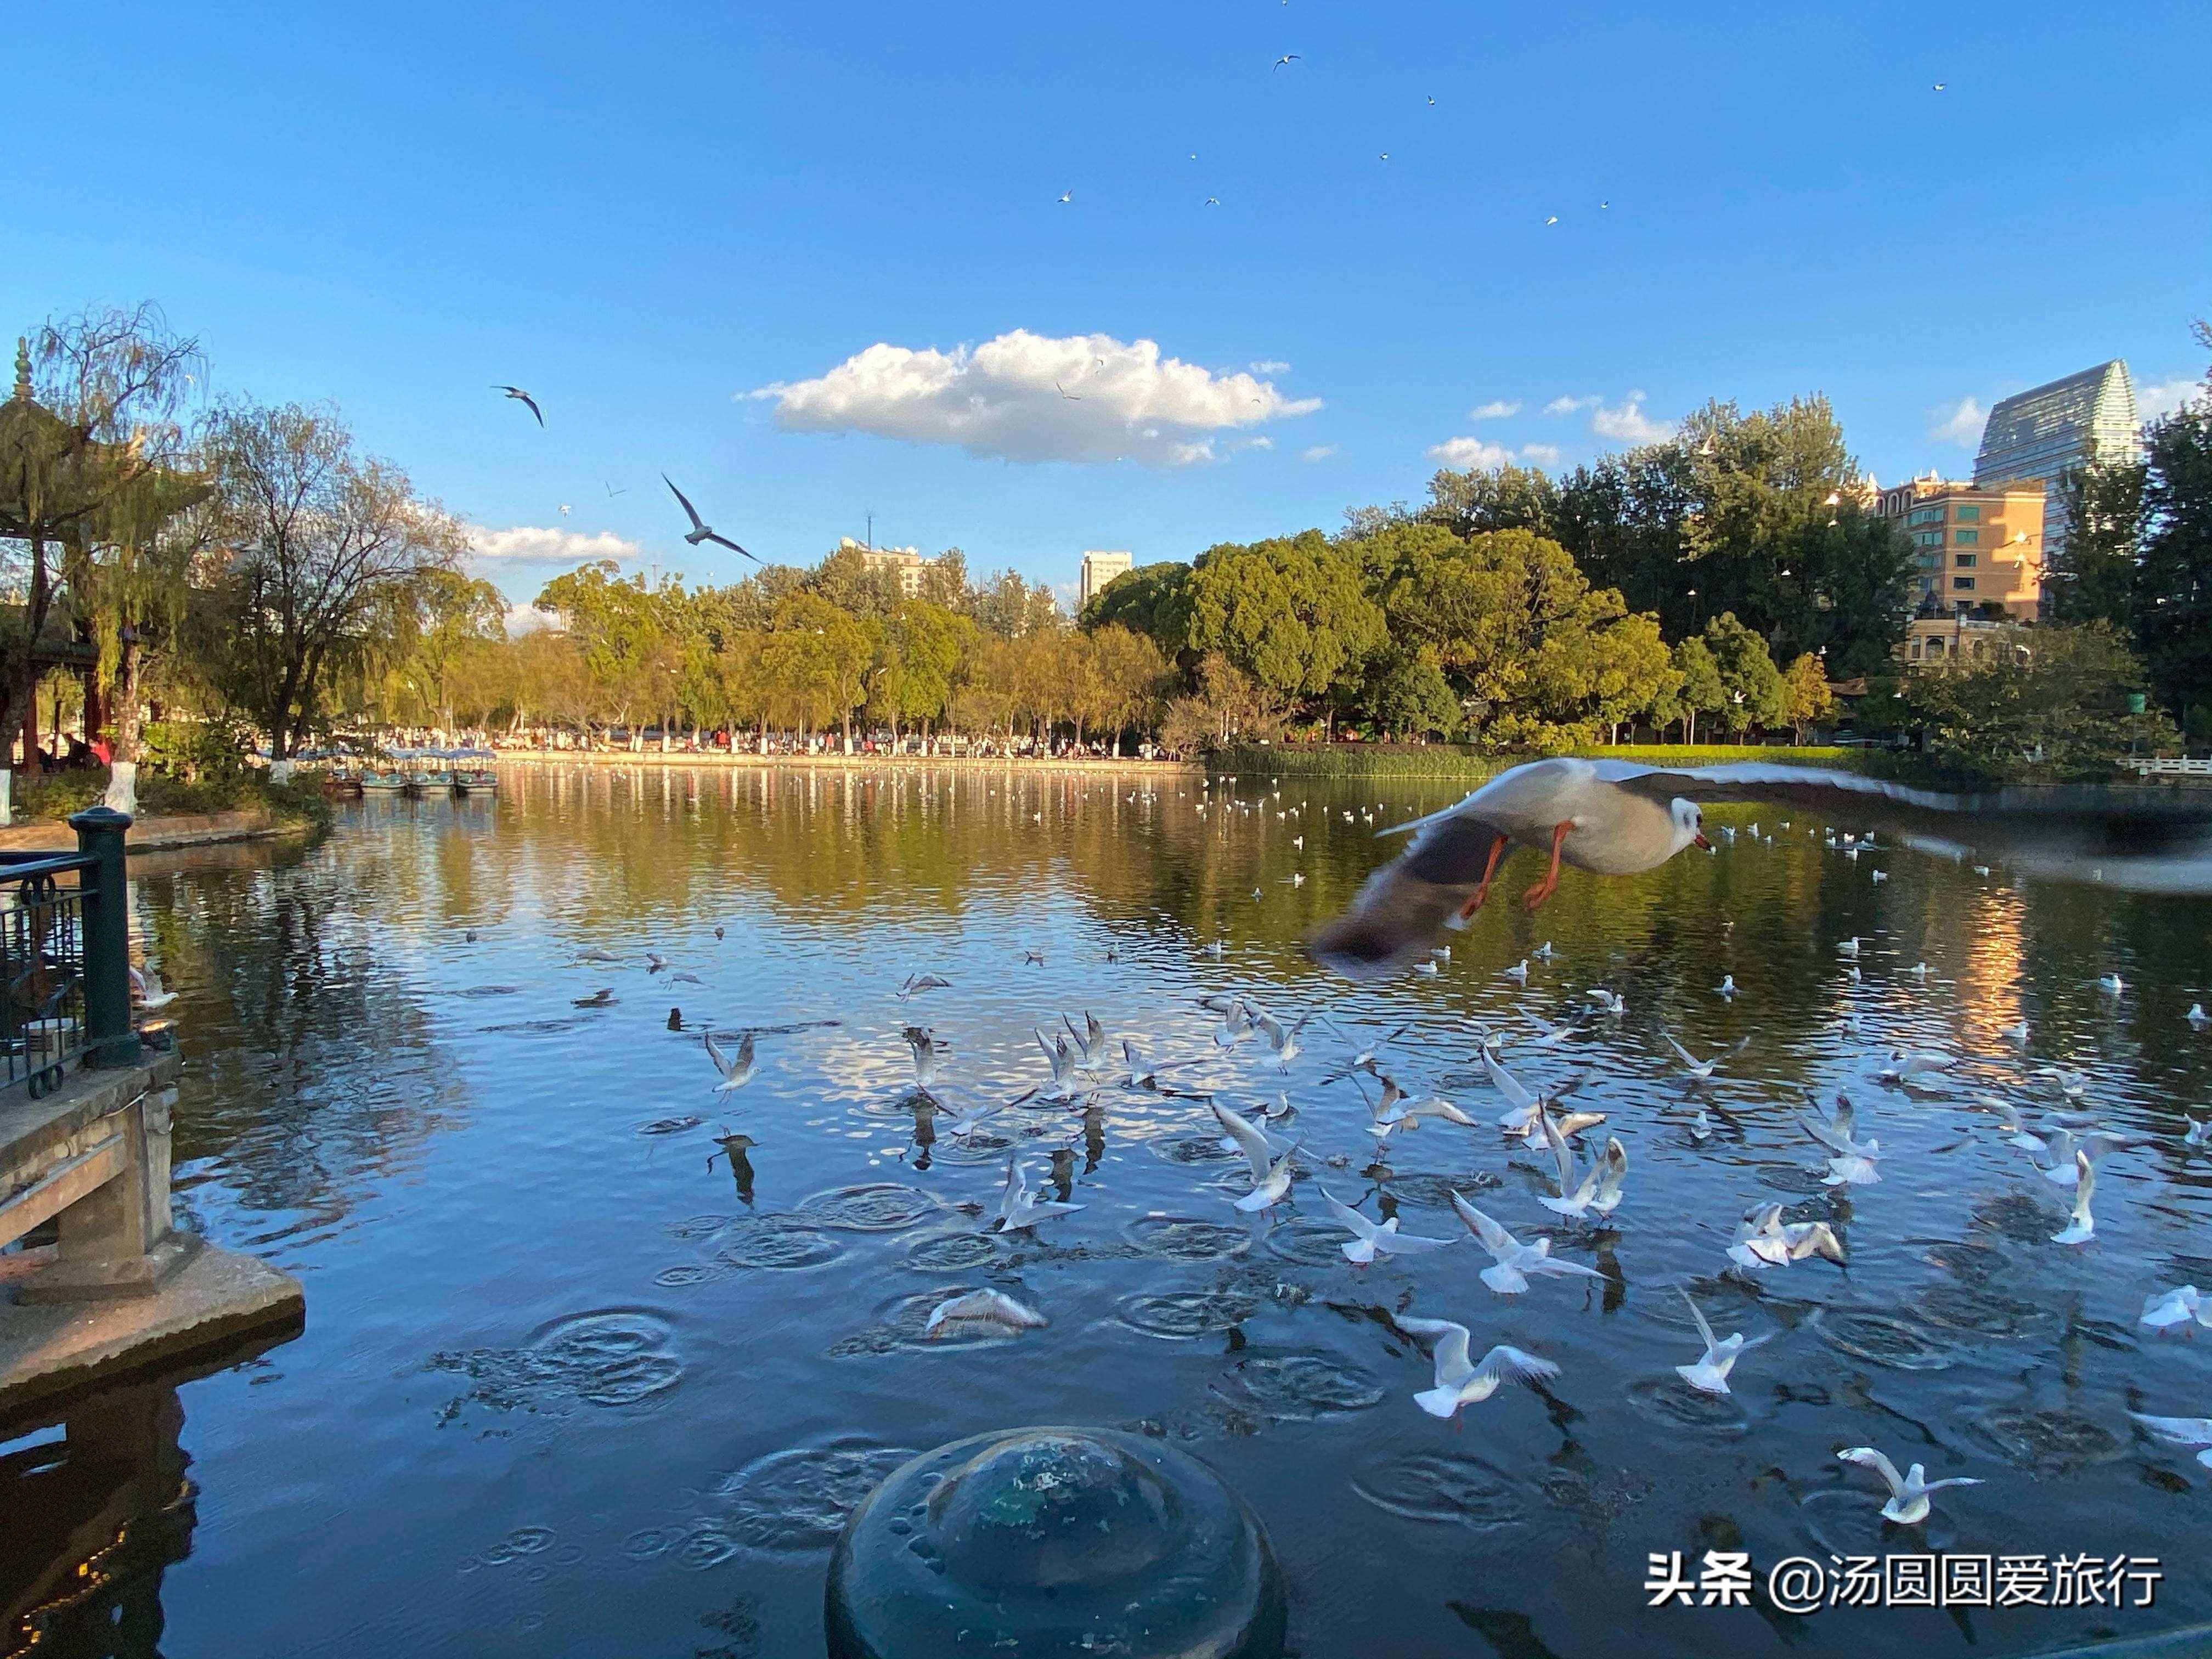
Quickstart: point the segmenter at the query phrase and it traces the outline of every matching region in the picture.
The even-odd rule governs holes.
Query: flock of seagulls
[[[920,1020],[902,1026],[916,1118],[963,1142],[1000,1130],[1012,1141],[995,1201],[973,1206],[987,1232],[1081,1227],[1067,1115],[1097,1122],[1121,1091],[1182,1103],[1242,1166],[1219,1189],[1224,1204],[1262,1226],[1297,1209],[1310,1182],[1349,1267],[1360,1273],[1470,1244],[1488,1262],[1470,1276],[1496,1297],[1524,1297],[1544,1280],[1607,1278],[1600,1268],[1555,1253],[1613,1231],[1632,1171],[1628,1140],[1573,1096],[1618,1056],[1627,1001],[1618,986],[1559,984],[1550,1015],[1523,1009],[1505,1026],[1472,1023],[1454,1072],[1480,1076],[1503,1109],[1493,1114],[1404,1081],[1450,1041],[1412,1024],[1359,1030],[1326,1002],[1293,1013],[1249,988],[1196,996],[1188,1024],[1117,1036],[1091,1012],[1063,1013],[1031,1032],[1042,1071],[1023,1093],[955,1106],[945,1041]],[[1406,854],[1371,878],[1350,911],[1315,936],[1313,954],[1357,975],[1452,962],[1452,945],[1430,941],[1478,911],[1510,845],[1534,846],[1550,863],[1523,902],[1536,911],[1556,888],[1562,863],[1603,875],[1645,869],[1691,847],[1713,850],[1692,795],[1828,809],[1895,836],[2020,856],[2052,875],[2165,891],[2203,890],[2203,815],[2163,805],[2143,832],[2137,805],[2101,794],[2068,797],[2063,815],[2011,803],[1990,809],[1830,775],[1755,767],[1668,774],[1589,762],[1541,762],[1510,772],[1452,809],[1382,832],[1411,831]],[[2069,1064],[2026,1065],[2026,1024],[2005,1030],[2001,1060],[1948,1049],[1877,1046],[1860,1052],[1878,1082],[1901,1093],[1959,1091],[1963,1073],[2011,1067],[2019,1095],[1978,1092],[1967,1109],[1994,1119],[1997,1139],[2026,1155],[2026,1177],[2071,1190],[2072,1209],[2051,1243],[2077,1249],[2094,1240],[2098,1165],[2158,1139],[2100,1127],[2087,1103],[2094,1081]],[[1355,1169],[1352,1153],[1311,1154],[1312,1134],[1364,1125],[1373,1141],[1367,1176],[1407,1135],[1486,1138],[1533,1157],[1551,1231],[1516,1231],[1455,1187],[1445,1194],[1462,1230],[1443,1237],[1407,1230],[1388,1200],[1378,1215],[1332,1191],[1327,1171]],[[1431,1374],[1410,1398],[1422,1413],[1448,1419],[1516,1382],[1540,1388],[1560,1374],[1557,1360],[1503,1343],[1474,1358],[1476,1322],[1433,1317],[1400,1301],[1391,1323],[1426,1351]],[[1844,1239],[1830,1219],[1790,1220],[1785,1203],[1766,1200],[1745,1209],[1717,1252],[1713,1273],[1747,1279],[1850,1261]],[[1879,1188],[1886,1152],[1845,1093],[1826,1105],[1809,1094],[1796,1117],[1828,1188]],[[1662,1030],[1650,1060],[1680,1085],[1680,1126],[1692,1148],[1744,1130],[1713,1095],[1750,1039],[1704,1055]],[[927,1315],[929,1337],[985,1331],[1014,1337],[1049,1323],[1036,1303],[994,1287],[949,1295]],[[1686,1284],[1680,1286],[1702,1346],[1673,1368],[1687,1389],[1725,1395],[1747,1355],[1779,1334],[1718,1335]],[[1932,1494],[1974,1481],[1898,1468],[1879,1449],[1850,1446],[1836,1455],[1881,1478],[1884,1517],[1907,1526],[1926,1519]],[[2146,1329],[2178,1333],[2212,1323],[2212,1297],[2189,1284],[2155,1291],[2140,1316]],[[703,1036],[719,1096],[732,1096],[756,1076],[754,1033]],[[1322,1086],[1343,1088],[1341,1116],[1268,1091],[1318,1047]],[[2136,1417],[2148,1434],[2212,1458],[2212,1419]],[[1565,965],[1548,940],[1502,972],[1518,994]],[[955,988],[947,975],[915,970],[888,991],[899,1005]],[[1591,1062],[1563,1083],[1536,1084],[1530,1067],[1582,1048]],[[1871,942],[1855,935],[1833,947],[1844,984],[1856,983]],[[1236,799],[1208,796],[1217,814],[1269,812],[1287,822],[1304,807]],[[1860,830],[1814,830],[1838,852],[1887,850]],[[1024,1155],[1041,1144],[1053,1154],[1051,1176],[1039,1185]],[[2191,1147],[2212,1144],[2210,1115],[2173,1138]],[[2022,1098],[2040,1089],[2063,1103],[2037,1110]],[[1029,947],[1011,965],[1043,967],[1045,952]],[[725,1133],[733,1166],[753,1140]],[[1926,963],[1915,963],[1897,983],[1925,985]],[[1217,963],[1226,954],[1218,939],[1195,953]],[[1753,824],[1749,840],[1771,846],[1775,836]]]

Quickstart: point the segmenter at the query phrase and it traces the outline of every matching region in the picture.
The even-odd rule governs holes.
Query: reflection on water
[[[176,1120],[179,1201],[191,1225],[303,1276],[308,1329],[249,1368],[94,1403],[131,1430],[0,1440],[0,1579],[17,1614],[118,1530],[103,1595],[51,1613],[52,1652],[818,1653],[822,1568],[840,1516],[909,1450],[1022,1422],[1130,1425],[1190,1444],[1254,1502],[1294,1584],[1293,1645],[1304,1653],[1592,1653],[1629,1628],[1654,1652],[2032,1651],[2106,1630],[2141,1634],[2212,1615],[2196,1560],[2211,1476],[2133,1431],[2125,1413],[2212,1410],[2212,1344],[2154,1337],[2134,1322],[2149,1291],[2212,1273],[2204,1234],[2212,1158],[2179,1144],[2183,1110],[2212,1108],[2212,1044],[2180,1018],[2210,976],[2208,907],[2033,886],[1901,853],[1843,859],[1802,819],[1737,840],[1632,881],[1571,877],[1539,917],[1487,911],[1435,975],[1352,990],[1321,979],[1296,946],[1389,850],[1372,830],[1449,799],[1445,787],[1064,776],[513,768],[500,800],[363,802],[317,848],[240,849],[137,867],[137,927],[179,995],[188,1075]],[[2162,1557],[2169,1573],[2153,1610],[1643,1609],[1647,1555],[1741,1547],[1759,1564],[1839,1547]],[[1504,1108],[1475,1062],[1474,1026],[1525,1031],[1508,1061],[1532,1085],[1596,1068],[1577,1097],[1629,1151],[1625,1200],[1601,1227],[1547,1212],[1549,1161],[1490,1127]],[[2156,1138],[2100,1165],[2093,1243],[2051,1245],[2071,1199],[2002,1139],[1977,1094],[2055,1110],[2038,1065],[2081,1066],[2100,1120]],[[1376,1149],[1340,1040],[1314,1024],[1285,1073],[1251,1042],[1224,1049],[1198,997],[1235,987],[1287,1015],[1317,1006],[1380,1060],[1414,1094],[1449,1093],[1483,1127],[1431,1121]],[[1455,1236],[1451,1191],[1601,1274],[1492,1296],[1472,1244],[1352,1267],[1325,1220],[1321,1188],[1422,1236]],[[1561,1365],[1441,1424],[1411,1404],[1431,1363],[1391,1319],[1450,1318]],[[1073,1107],[1036,1097],[957,1134],[963,1115],[1048,1081],[1035,1032],[1088,1012],[1139,1045],[1174,1091],[1109,1087]],[[1238,1214],[1242,1162],[1220,1152],[1204,1092],[1249,1111],[1288,1097],[1303,1176],[1274,1217]],[[1833,1453],[1861,1443],[1986,1484],[1947,1492],[1928,1530],[1885,1536],[1865,1480]],[[1743,1276],[1723,1256],[1742,1211],[1765,1200],[1833,1227],[1850,1255]],[[1842,1086],[1885,1154],[1879,1183],[1833,1191],[1798,1120],[1805,1089]],[[921,1334],[936,1300],[988,1285],[1045,1311],[1050,1325],[1015,1336]],[[1687,1390],[1673,1370],[1697,1356],[1683,1285],[1722,1331],[1756,1335],[1724,1399]],[[985,1235],[1012,1152],[1039,1188],[1085,1206],[1023,1234]],[[721,1094],[698,1030],[757,1029],[753,1079]],[[1890,1044],[1957,1049],[1966,1064],[1896,1088],[1875,1078]],[[1569,1016],[1601,984],[1627,1006],[1551,1048],[1518,1015]],[[931,1099],[916,1095],[907,1026],[943,1046]],[[1693,1091],[1664,1036],[1701,1054],[1748,1042]],[[1499,974],[1551,939],[1524,989]],[[1856,982],[1835,942],[1863,937]]]

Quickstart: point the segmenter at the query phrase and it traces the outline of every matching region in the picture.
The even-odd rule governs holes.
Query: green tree
[[[1926,734],[1930,753],[1954,769],[1981,781],[2076,779],[2108,781],[2117,759],[2136,749],[2171,747],[2179,736],[2161,714],[2130,713],[2130,694],[2142,694],[2148,684],[2142,664],[2108,623],[2002,629],[1966,659],[1923,667],[1907,675],[1901,695]]]
[[[1187,563],[1164,562],[1138,567],[1120,575],[1094,595],[1079,619],[1079,626],[1089,632],[1116,625],[1148,637],[1170,661],[1178,660],[1189,647],[1191,567]]]
[[[17,344],[14,393],[0,409],[0,579],[21,598],[0,614],[0,734],[2,757],[38,693],[34,646],[45,631],[58,587],[53,557],[85,559],[92,547],[131,548],[132,561],[150,547],[161,524],[198,496],[198,481],[179,476],[190,468],[178,420],[198,357],[196,342],[173,335],[151,305],[131,310],[95,309],[47,324]],[[106,594],[112,608],[142,589],[137,576],[125,575]],[[35,750],[25,757],[27,769],[36,770]],[[118,634],[130,619],[118,616],[112,624]]]
[[[1764,640],[1730,613],[1725,611],[1707,624],[1703,637],[1717,666],[1725,696],[1717,715],[1731,735],[1740,738],[1750,726],[1770,727],[1782,724],[1788,714],[1784,678],[1773,661]]]
[[[274,758],[286,761],[329,719],[342,686],[362,687],[374,671],[389,660],[418,582],[433,572],[454,568],[466,546],[461,526],[436,504],[418,498],[405,474],[386,462],[357,454],[351,434],[332,410],[235,404],[219,410],[209,426],[205,450],[219,489],[225,541],[235,550],[224,573],[205,592],[197,656],[216,688],[268,734]]]
[[[1320,700],[1339,686],[1358,684],[1367,659],[1383,642],[1383,612],[1364,592],[1358,562],[1315,530],[1293,538],[1273,538],[1248,545],[1218,544],[1196,560],[1189,577],[1189,647],[1202,655],[1218,655],[1255,684],[1270,703]]]
[[[1674,670],[1680,682],[1674,700],[1684,725],[1684,742],[1695,744],[1698,718],[1720,713],[1729,698],[1718,663],[1703,637],[1692,635],[1677,641],[1672,653]]]
[[[2147,469],[2138,461],[2095,463],[2067,471],[2059,487],[2069,526],[2061,558],[2045,570],[2042,607],[2043,620],[2075,624],[2100,621],[2123,630],[2131,626]]]
[[[2185,721],[2194,737],[2212,738],[2212,388],[2149,428],[2145,435],[2142,551],[2134,594],[2134,630],[2157,699]]]
[[[649,590],[643,573],[623,578],[617,562],[609,559],[585,565],[546,583],[535,601],[535,608],[556,617],[565,633],[578,645],[595,693],[593,715],[617,725],[629,725],[635,715],[659,707],[659,676],[666,619],[659,597]]]
[[[1373,720],[1386,732],[1399,738],[1449,737],[1457,727],[1461,715],[1458,702],[1436,661],[1420,651],[1393,648],[1386,652],[1371,674],[1362,700]]]
[[[1117,624],[1097,627],[1089,635],[1095,699],[1089,712],[1098,730],[1113,733],[1113,753],[1117,757],[1121,753],[1121,738],[1126,731],[1151,725],[1172,678],[1172,668],[1158,646],[1145,634]]]
[[[1824,662],[1809,652],[1796,658],[1784,674],[1784,717],[1793,728],[1796,741],[1802,744],[1808,741],[1810,729],[1830,714],[1835,705]]]
[[[885,631],[899,664],[897,710],[906,720],[920,724],[926,738],[932,722],[944,720],[965,659],[975,646],[978,629],[971,620],[930,601],[915,599],[903,602],[891,615]]]

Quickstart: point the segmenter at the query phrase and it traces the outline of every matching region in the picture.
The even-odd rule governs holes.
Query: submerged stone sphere
[[[1283,1649],[1286,1613],[1279,1573],[1263,1530],[1245,1504],[1203,1463],[1163,1443],[1108,1430],[1041,1426],[973,1436],[920,1455],[890,1474],[850,1516],[831,1559],[826,1595],[827,1641],[831,1659],[936,1659],[986,1654],[1012,1659],[1111,1654],[1127,1659],[1273,1659]]]

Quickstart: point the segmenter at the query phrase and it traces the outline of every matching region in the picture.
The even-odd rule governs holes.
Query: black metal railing
[[[79,837],[79,852],[70,854],[0,853],[0,1091],[23,1085],[35,1098],[58,1087],[72,1061],[97,1066],[128,1064],[139,1046],[131,1024],[125,834],[132,821],[126,816],[97,806],[70,819]]]

